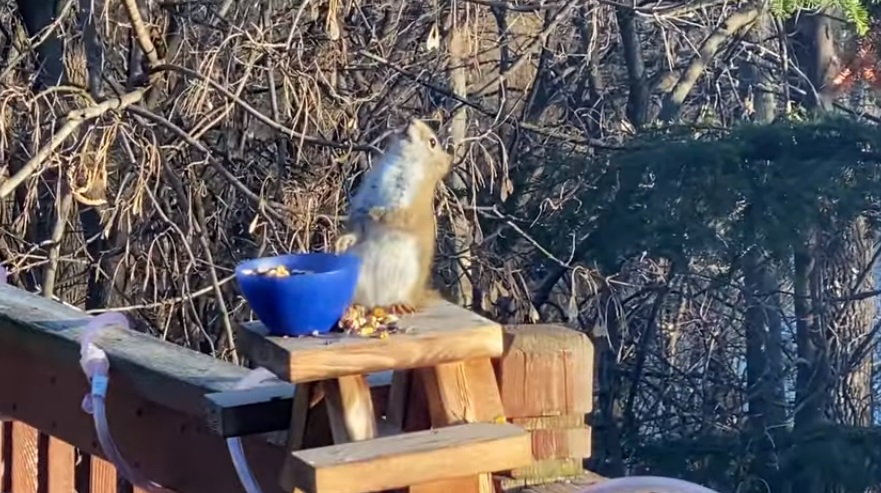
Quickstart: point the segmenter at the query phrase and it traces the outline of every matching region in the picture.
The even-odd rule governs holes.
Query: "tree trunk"
[[[828,389],[828,366],[823,335],[819,331],[820,324],[815,315],[819,300],[816,294],[816,282],[820,276],[813,257],[815,243],[806,248],[798,247],[794,256],[795,273],[794,278],[796,329],[796,337],[798,361],[796,384],[796,397],[794,423],[794,434],[803,435],[822,423]],[[823,489],[822,477],[809,467],[802,467],[793,482],[793,491],[808,493],[820,493]]]
[[[615,299],[615,294],[607,283],[600,293],[600,306],[606,307],[598,325],[605,328],[593,338],[597,363],[597,408],[592,425],[595,436],[590,469],[606,477],[620,477],[624,475],[624,468],[621,425],[623,421],[623,387],[619,367],[618,356],[622,339],[622,319],[621,308]]]
[[[649,96],[649,89],[645,71],[645,66],[642,52],[640,46],[638,32],[638,23],[634,10],[629,7],[616,7],[616,15],[622,43],[624,58],[627,68],[629,90],[627,108],[627,116],[633,126],[639,129],[648,122]]]
[[[777,113],[777,99],[774,93],[767,89],[779,85],[779,81],[775,80],[774,75],[768,70],[763,69],[748,60],[743,63],[740,71],[743,84],[741,88],[741,96],[747,105],[745,117],[749,118],[754,121],[767,124],[773,122]],[[771,38],[773,33],[771,15],[766,11],[762,11],[756,21],[754,26],[746,35],[746,39],[752,43],[761,46],[766,44],[766,40]]]
[[[829,305],[829,328],[832,366],[836,380],[836,389],[830,413],[839,423],[856,426],[868,426],[872,424],[872,372],[874,351],[868,343],[876,314],[876,299],[872,297],[855,300],[848,300],[856,293],[871,292],[874,288],[873,242],[868,233],[865,220],[858,218],[834,244],[830,250],[834,253],[828,262],[826,287],[830,298],[843,301]]]
[[[805,65],[808,69],[808,74],[814,89],[808,100],[811,107],[814,111],[829,111],[833,109],[833,105],[835,93],[830,83],[838,73],[840,64],[837,56],[833,28],[833,20],[822,12],[818,14],[805,16],[802,28],[807,36],[809,51]]]
[[[473,242],[473,231],[464,210],[456,211],[451,221],[453,237],[453,254],[452,271],[454,275],[453,287],[456,300],[460,305],[468,307],[473,303],[472,262],[471,246]],[[467,97],[467,75],[466,70],[467,42],[457,19],[455,19],[449,42],[450,57],[449,61],[450,88],[452,93],[463,99]],[[466,150],[463,144],[467,130],[467,108],[463,105],[458,105],[452,116],[450,135],[454,150],[454,163],[461,162]],[[450,176],[450,185],[457,197],[461,198],[467,196],[468,186],[455,169]]]
[[[783,491],[783,482],[778,471],[780,462],[777,448],[781,441],[785,417],[785,400],[782,367],[781,320],[771,302],[769,293],[777,289],[767,259],[755,248],[744,257],[744,278],[746,305],[745,328],[747,388],[750,441],[755,451],[750,465],[751,476],[759,482],[753,490],[779,492]]]
[[[853,293],[870,290],[872,286],[872,239],[867,237],[864,221],[860,218],[849,224],[834,224],[815,239],[810,262],[815,265],[810,280],[810,324],[799,320],[797,345],[800,363],[796,393],[795,433],[798,435],[823,422],[829,415],[839,422],[856,425],[871,424],[871,381],[872,353],[856,354],[854,348],[867,347],[862,343],[869,335],[876,311],[874,298],[847,300]],[[838,74],[840,65],[836,51],[835,20],[822,13],[802,16],[796,24],[801,47],[796,51],[813,87],[806,101],[809,110],[818,114],[832,110],[835,96],[831,81]],[[794,484],[795,491],[818,492],[824,488],[822,477],[808,467]],[[805,288],[796,285],[796,297]],[[807,253],[800,256],[804,264]]]
[[[40,68],[36,80],[36,85],[38,90],[64,83],[65,79],[65,71],[63,62],[64,54],[63,40],[59,37],[56,31],[47,36],[43,42],[36,46],[35,50]],[[46,27],[52,24],[56,18],[58,3],[54,0],[16,0],[20,15],[30,37],[35,37]]]

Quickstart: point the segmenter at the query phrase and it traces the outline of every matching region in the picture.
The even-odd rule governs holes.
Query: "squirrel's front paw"
[[[336,253],[342,253],[348,250],[357,243],[357,236],[352,233],[348,233],[350,234],[345,234],[338,238],[335,244],[335,249]]]

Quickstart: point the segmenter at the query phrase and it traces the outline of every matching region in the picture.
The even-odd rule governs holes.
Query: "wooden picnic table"
[[[238,348],[254,365],[263,366],[284,380],[297,384],[288,438],[288,458],[280,481],[287,491],[363,493],[405,487],[415,493],[445,492],[490,493],[493,487],[490,473],[528,465],[532,460],[528,432],[507,422],[491,358],[502,356],[504,345],[502,326],[451,303],[440,302],[418,313],[400,318],[401,331],[384,338],[363,337],[332,333],[320,336],[298,337],[269,336],[265,327],[258,322],[245,323],[238,335]],[[391,388],[383,417],[376,415],[368,381],[369,374],[392,371]],[[328,431],[324,437],[310,426],[323,422],[317,412],[325,415]],[[367,476],[365,468],[376,468]]]

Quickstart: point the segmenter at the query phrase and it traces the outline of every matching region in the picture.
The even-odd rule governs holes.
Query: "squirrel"
[[[351,200],[348,224],[349,232],[338,239],[335,246],[338,252],[348,251],[362,259],[353,303],[371,309],[380,308],[397,315],[413,313],[430,301],[440,298],[439,292],[428,287],[436,246],[434,203],[435,188],[450,171],[453,157],[441,146],[437,134],[422,120],[412,120],[402,134],[396,137],[372,169],[368,171]]]

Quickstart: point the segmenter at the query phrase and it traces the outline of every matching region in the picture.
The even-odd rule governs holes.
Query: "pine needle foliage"
[[[814,230],[830,231],[845,227],[858,217],[865,217],[873,227],[877,227],[881,205],[881,128],[844,117],[829,116],[810,121],[782,121],[769,125],[744,124],[729,130],[701,130],[670,128],[638,136],[629,149],[583,163],[570,155],[558,168],[569,169],[589,186],[579,199],[584,206],[576,216],[561,219],[570,229],[581,225],[580,234],[601,237],[592,247],[589,256],[609,268],[635,255],[647,254],[679,260],[697,257],[735,258],[755,245],[777,258],[788,258],[794,245],[802,244]],[[592,218],[588,223],[578,223],[583,216]]]
[[[772,14],[784,18],[790,17],[804,10],[811,11],[819,11],[824,10],[840,12],[843,18],[852,23],[857,33],[862,36],[868,33],[870,26],[870,8],[877,4],[877,0],[771,0],[769,7]]]

